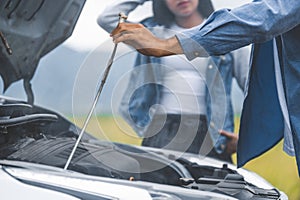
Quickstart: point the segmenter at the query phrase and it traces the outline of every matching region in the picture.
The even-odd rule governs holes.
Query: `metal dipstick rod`
[[[86,119],[79,135],[74,146],[70,155],[65,165],[64,170],[67,170],[70,163],[78,146],[81,139],[86,129],[92,115],[96,106],[102,91],[102,90],[107,78],[115,56],[118,44],[115,44],[111,56],[109,60],[102,79],[101,84],[98,90],[94,100],[91,108]],[[119,23],[120,23],[124,22],[127,18],[127,17],[124,13],[120,13],[119,16]]]

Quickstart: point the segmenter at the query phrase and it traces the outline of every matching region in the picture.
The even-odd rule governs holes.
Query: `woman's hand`
[[[228,132],[224,130],[220,130],[219,133],[227,138],[228,140],[227,142],[225,151],[229,154],[232,155],[230,154],[236,153],[237,149],[238,137],[238,135],[230,132]]]
[[[148,56],[154,56],[158,57],[170,55],[181,54],[182,50],[176,37],[175,36],[169,39],[160,39],[155,36],[146,28],[141,24],[121,23],[112,31],[111,35],[115,43],[123,42],[131,46],[141,53]]]

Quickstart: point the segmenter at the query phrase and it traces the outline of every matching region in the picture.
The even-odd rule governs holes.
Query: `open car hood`
[[[24,85],[28,98],[28,102],[32,104],[33,102],[33,96],[30,84],[32,78],[39,62],[40,58],[52,50],[68,38],[72,33],[76,23],[86,0],[0,0],[0,34],[1,38],[0,43],[0,61],[1,65],[0,70],[0,75],[2,76],[4,87],[4,91],[14,82],[23,79],[24,81]]]
[[[11,98],[0,96],[0,174],[1,186],[5,185],[7,189],[0,188],[7,193],[8,199],[21,199],[10,195],[22,188],[21,185],[15,184],[17,180],[24,184],[39,188],[46,189],[77,197],[76,199],[92,200],[97,199],[116,199],[125,200],[129,199],[158,200],[231,200],[235,199],[252,200],[288,200],[285,195],[256,174],[241,168],[237,169],[234,165],[196,154],[178,152],[170,150],[121,144],[97,139],[87,133],[83,136],[67,171],[64,167],[78,137],[80,130],[77,126],[56,112]],[[139,197],[138,191],[132,189],[128,190],[124,186],[141,190],[148,193],[148,197]],[[15,180],[1,183],[4,177],[14,177]],[[29,190],[28,193],[33,194],[35,190]],[[110,184],[110,188],[106,187],[105,183]],[[116,191],[125,191],[123,194]],[[112,195],[114,198],[105,198]],[[49,196],[44,194],[43,197]]]

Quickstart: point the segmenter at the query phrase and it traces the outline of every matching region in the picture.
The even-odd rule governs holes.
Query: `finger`
[[[111,32],[110,36],[113,36],[119,34],[123,31],[124,31],[125,26],[124,28],[123,24],[125,23],[119,23],[115,29]]]
[[[224,130],[219,130],[219,133],[224,136],[228,138],[235,138],[236,137],[235,134]]]
[[[110,34],[111,37],[121,33],[121,28],[119,23],[118,25]]]
[[[132,37],[133,34],[132,34],[128,32],[123,32],[118,34],[117,34],[113,36],[113,42],[116,43],[122,42],[127,43],[130,41],[131,41]]]
[[[145,27],[141,24],[136,24],[124,23],[120,23],[111,33],[110,35],[113,36],[120,33],[127,31],[133,30],[134,29],[143,28]]]

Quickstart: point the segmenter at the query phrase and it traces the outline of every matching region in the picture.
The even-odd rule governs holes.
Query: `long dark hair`
[[[170,11],[165,2],[165,0],[153,0],[153,8],[154,20],[159,24],[168,27],[175,21],[175,17],[174,14]],[[199,0],[198,6],[198,10],[200,14],[201,14],[203,18],[207,18],[214,10],[211,0]]]

